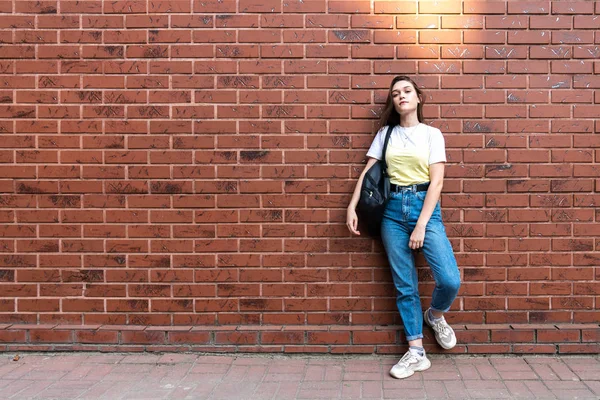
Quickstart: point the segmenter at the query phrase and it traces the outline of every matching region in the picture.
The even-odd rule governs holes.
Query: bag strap
[[[383,170],[384,176],[387,176],[387,164],[385,159],[386,153],[387,148],[390,137],[393,130],[393,126],[389,124],[385,139],[382,153],[382,157],[381,161],[383,166]]]

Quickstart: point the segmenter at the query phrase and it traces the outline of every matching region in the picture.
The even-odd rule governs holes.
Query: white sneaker
[[[455,334],[453,330],[445,320],[444,316],[438,322],[431,322],[429,317],[430,309],[427,309],[424,314],[424,320],[428,326],[429,326],[433,329],[435,333],[435,337],[438,343],[442,348],[447,349],[451,349],[455,346],[457,342]]]
[[[399,379],[406,378],[412,376],[416,372],[427,370],[431,367],[431,363],[425,355],[421,356],[414,354],[409,351],[407,351],[404,356],[400,359],[398,363],[393,366],[390,371],[390,375],[395,378]]]

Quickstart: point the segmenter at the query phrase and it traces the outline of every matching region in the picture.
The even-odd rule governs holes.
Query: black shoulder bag
[[[384,212],[390,191],[390,183],[385,158],[387,147],[393,128],[389,125],[385,138],[381,160],[377,162],[365,173],[360,192],[360,198],[357,207],[357,212],[360,224],[365,227],[370,235],[376,237],[380,236],[381,224]]]

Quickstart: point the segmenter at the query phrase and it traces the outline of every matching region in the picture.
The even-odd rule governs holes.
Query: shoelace
[[[405,366],[409,366],[414,359],[415,362],[418,361],[416,356],[409,351],[402,357],[398,363],[399,364]]]
[[[449,327],[445,322],[445,320],[443,320],[438,323],[434,325],[435,330],[440,334],[440,336],[446,337],[449,336],[450,332]]]

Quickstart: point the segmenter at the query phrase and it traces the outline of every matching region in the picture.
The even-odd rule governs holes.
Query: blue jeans
[[[418,289],[418,279],[412,251],[409,246],[409,239],[419,217],[427,191],[416,192],[413,188],[408,188],[398,192],[392,192],[384,214],[381,231],[382,240],[390,263],[393,280],[397,293],[396,303],[402,319],[406,336],[409,341],[423,338],[423,316]],[[427,223],[423,249],[424,256],[432,271],[436,284],[432,296],[431,309],[443,312],[448,311],[458,292],[460,285],[460,275],[456,261],[442,221],[440,204],[438,202],[430,219]]]

